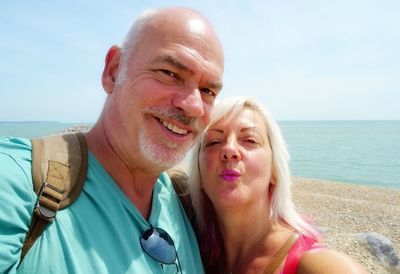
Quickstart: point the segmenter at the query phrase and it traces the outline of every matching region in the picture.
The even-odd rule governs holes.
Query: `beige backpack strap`
[[[175,191],[179,198],[187,216],[192,225],[193,227],[194,225],[196,220],[195,218],[195,214],[191,199],[190,194],[188,190],[188,176],[182,171],[179,169],[173,168],[167,171],[167,172],[170,178]]]
[[[274,256],[272,260],[267,266],[264,270],[263,274],[271,274],[275,272],[275,271],[287,255],[291,247],[295,244],[299,237],[299,235],[297,232],[293,232],[285,242],[280,248]]]
[[[21,258],[21,262],[33,244],[42,233],[48,224],[53,221],[56,215],[57,211],[66,207],[73,203],[79,195],[83,186],[86,177],[87,169],[87,148],[83,133],[70,133],[65,134],[50,136],[39,139],[32,139],[32,177],[34,190],[38,196],[32,217],[31,224],[22,249]]]

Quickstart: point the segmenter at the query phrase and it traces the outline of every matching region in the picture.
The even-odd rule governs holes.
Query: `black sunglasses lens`
[[[156,260],[164,264],[173,264],[176,259],[176,253],[173,241],[166,231],[162,229],[158,228],[151,228],[144,232],[144,233],[140,239],[141,246],[146,253]]]

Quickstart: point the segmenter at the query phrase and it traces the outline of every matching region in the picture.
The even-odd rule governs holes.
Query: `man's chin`
[[[194,143],[193,139],[182,142],[175,142],[166,138],[162,138],[161,136],[156,136],[152,135],[149,131],[143,130],[139,138],[139,146],[144,159],[145,159],[152,164],[165,170],[170,168],[174,166],[183,160],[190,149]]]
[[[148,161],[161,168],[165,170],[171,168],[176,165],[182,161],[189,150],[189,148],[184,150],[180,149],[179,152],[175,146],[175,148],[171,148],[163,146],[153,147],[146,146],[148,147],[144,150],[142,146],[142,152],[144,156]]]

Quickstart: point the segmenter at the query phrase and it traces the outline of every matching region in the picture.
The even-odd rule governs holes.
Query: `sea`
[[[291,166],[292,174],[296,176],[329,180],[373,186],[400,189],[400,121],[285,121],[279,123],[291,157]]]
[[[400,189],[400,121],[280,121],[279,123],[291,157],[290,167],[293,175],[303,177],[357,184],[396,189]],[[29,138],[33,138],[62,131],[78,123],[38,122],[0,122],[0,136],[15,136]]]

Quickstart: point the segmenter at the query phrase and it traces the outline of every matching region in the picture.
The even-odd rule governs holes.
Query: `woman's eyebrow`
[[[221,129],[217,129],[213,128],[212,129],[208,129],[207,132],[214,131],[219,133],[223,133],[225,132]]]
[[[251,127],[246,127],[241,129],[240,132],[250,131],[254,131],[259,132],[260,130],[260,128],[256,126],[249,126]]]

